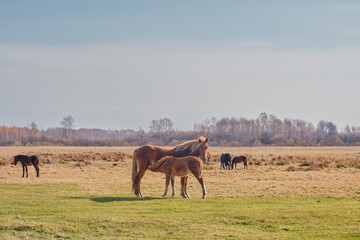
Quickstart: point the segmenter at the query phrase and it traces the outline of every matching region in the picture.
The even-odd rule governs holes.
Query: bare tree
[[[64,117],[62,121],[60,123],[62,127],[63,125],[64,131],[64,137],[67,139],[71,139],[72,135],[71,133],[73,128],[74,128],[74,124],[75,120],[74,119],[71,115],[66,115],[68,116]]]
[[[173,123],[171,119],[167,118],[163,118],[158,120],[153,120],[150,125],[150,132],[157,133],[164,133],[172,130],[173,128]]]

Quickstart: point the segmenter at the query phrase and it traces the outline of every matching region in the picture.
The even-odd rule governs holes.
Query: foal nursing
[[[148,165],[148,169],[154,172],[160,172],[165,173],[166,178],[165,191],[162,197],[166,197],[170,180],[172,185],[172,198],[175,194],[174,183],[174,176],[181,176],[181,195],[185,198],[190,198],[186,191],[186,187],[188,178],[188,176],[192,173],[202,186],[203,200],[206,196],[206,191],[204,181],[202,176],[203,162],[200,158],[192,156],[181,157],[165,156],[156,163]]]

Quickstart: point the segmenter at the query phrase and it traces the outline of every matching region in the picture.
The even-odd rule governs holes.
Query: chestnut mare
[[[192,173],[199,182],[202,187],[203,195],[203,200],[206,196],[206,191],[204,181],[202,176],[203,162],[200,158],[192,156],[180,157],[180,158],[169,156],[165,156],[158,161],[155,165],[149,165],[148,169],[155,172],[160,172],[165,173],[166,179],[165,187],[165,191],[162,197],[165,197],[167,194],[170,180],[171,180],[172,190],[172,198],[175,194],[174,181],[174,176],[178,176],[183,177],[181,183],[181,195],[185,198],[190,198],[186,191],[186,187],[188,176]]]
[[[25,168],[26,170],[26,177],[28,177],[28,170],[27,166],[33,165],[36,170],[37,176],[38,178],[39,176],[39,166],[38,168],[39,161],[38,157],[34,155],[30,156],[24,155],[16,155],[14,158],[14,165],[15,165],[20,161],[22,165],[23,170],[23,174],[22,177],[23,179],[25,172]]]
[[[247,157],[245,156],[236,156],[238,157],[234,157],[232,161],[232,168],[233,170],[235,164],[235,170],[236,168],[237,163],[239,163],[243,162],[244,166],[244,170],[246,168],[247,170]]]
[[[208,145],[207,147],[208,138],[201,137],[197,140],[188,141],[173,148],[169,149],[151,145],[146,145],[139,148],[135,150],[133,155],[132,178],[132,189],[136,196],[143,197],[141,193],[140,186],[141,180],[143,177],[150,164],[156,164],[159,160],[165,156],[172,156],[177,157],[192,156],[201,157],[205,162],[207,154]],[[184,176],[180,181],[185,181]]]

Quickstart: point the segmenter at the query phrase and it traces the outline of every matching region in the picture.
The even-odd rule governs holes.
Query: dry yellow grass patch
[[[246,148],[232,148],[210,147],[212,157],[210,165],[205,165],[204,176],[209,197],[236,196],[360,196],[360,171],[357,167],[360,161],[360,147],[334,147],[318,148],[296,147],[268,147]],[[131,194],[131,171],[132,153],[136,147],[0,147],[0,161],[4,164],[0,165],[0,184],[8,184],[15,183],[28,184],[71,183],[80,185],[83,192],[98,194]],[[42,162],[40,169],[40,178],[36,178],[35,171],[30,165],[28,179],[21,179],[22,173],[21,166],[10,165],[13,156],[19,154],[37,154]],[[148,171],[142,182],[142,191],[145,196],[152,196],[159,197],[163,193],[165,180],[163,174]],[[238,165],[238,170],[220,170],[219,156],[227,151],[233,155],[248,155],[251,163],[247,171],[242,168],[242,164]],[[201,197],[201,187],[194,177],[189,178],[188,193],[194,197]],[[176,178],[176,188],[179,193],[180,179]],[[317,168],[316,164],[328,163]],[[351,161],[353,166],[349,165]]]

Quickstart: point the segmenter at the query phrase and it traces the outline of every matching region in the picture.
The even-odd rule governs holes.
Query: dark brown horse
[[[246,168],[247,170],[247,157],[245,156],[236,156],[238,157],[234,157],[232,161],[232,169],[234,169],[234,164],[235,166],[235,170],[236,168],[237,163],[239,163],[243,162],[244,166],[244,170]]]
[[[150,164],[156,164],[159,160],[165,156],[172,156],[176,157],[193,156],[200,157],[204,162],[206,158],[208,146],[207,147],[208,139],[202,137],[196,140],[189,141],[170,149],[166,148],[159,147],[151,145],[146,145],[139,148],[135,150],[133,155],[132,178],[132,188],[135,195],[139,197],[144,197],[141,193],[140,186],[141,180],[143,177]],[[183,178],[182,181],[186,181]]]
[[[199,182],[202,187],[203,195],[203,200],[206,196],[206,191],[204,181],[202,176],[203,162],[200,158],[192,156],[181,157],[179,158],[170,156],[166,156],[161,159],[155,164],[148,167],[150,171],[165,173],[166,178],[165,191],[162,197],[165,197],[167,194],[170,180],[171,180],[172,190],[172,198],[175,194],[174,181],[174,177],[178,176],[182,177],[181,184],[181,195],[185,198],[190,198],[186,191],[186,187],[188,176],[192,173]]]
[[[220,171],[223,167],[224,171],[226,169],[230,170],[231,164],[231,154],[227,153],[223,153],[225,154],[222,154],[220,160],[221,163],[220,167]]]
[[[22,177],[24,177],[25,171],[26,168],[26,177],[28,177],[28,170],[27,166],[33,165],[36,170],[37,176],[38,178],[39,176],[39,166],[38,168],[39,161],[38,157],[34,155],[30,156],[24,155],[18,155],[14,157],[14,165],[15,165],[20,161],[22,165],[23,170],[23,174]]]

